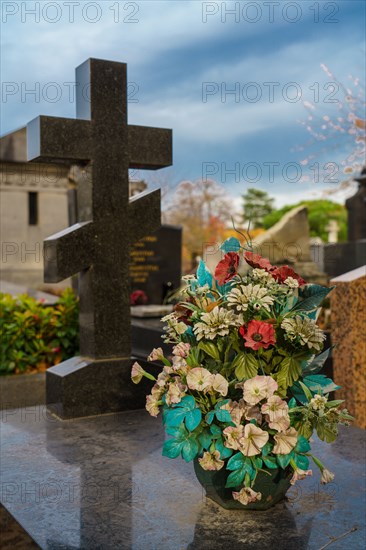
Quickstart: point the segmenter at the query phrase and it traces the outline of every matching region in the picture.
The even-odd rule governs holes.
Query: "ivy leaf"
[[[296,454],[295,452],[294,460],[298,468],[302,469],[303,470],[307,470],[309,466],[309,459],[306,455],[300,454]]]
[[[227,464],[226,469],[231,471],[236,470],[243,467],[244,461],[245,463],[245,458],[243,454],[240,452],[238,452],[230,458]]]
[[[184,443],[182,447],[182,456],[185,461],[188,462],[194,459],[197,455],[199,451],[199,446],[196,440],[197,439],[189,438]]]
[[[288,403],[288,407],[290,410],[296,407],[297,406],[296,401],[296,399],[295,398],[291,398],[289,402]]]
[[[294,452],[292,450],[291,452],[285,455],[281,454],[277,454],[276,456],[277,462],[283,470],[284,469],[289,465],[291,458],[295,457],[294,456]]]
[[[251,457],[252,462],[256,469],[257,468],[262,468],[263,462],[261,458],[257,456],[252,456],[254,457]]]
[[[216,419],[222,422],[228,423],[232,422],[230,412],[224,409],[219,409],[215,411]]]
[[[329,288],[314,284],[311,284],[300,287],[299,294],[299,298],[302,298],[302,300],[297,302],[291,311],[296,312],[310,312],[316,310],[319,305],[334,287]]]
[[[231,237],[227,239],[221,244],[220,248],[225,254],[229,252],[239,252],[239,251],[241,247],[240,243],[238,239],[234,237]]]
[[[223,459],[229,458],[233,454],[233,450],[229,448],[225,447],[222,436],[221,436],[219,437],[218,437],[215,443],[215,447],[217,451],[218,450],[220,454],[220,458]]]
[[[167,457],[170,458],[177,458],[181,453],[181,452],[183,445],[183,441],[181,441],[177,439],[170,439],[164,442],[162,454]]]
[[[248,353],[239,353],[235,358],[232,366],[235,367],[235,375],[239,381],[243,380],[245,377],[246,379],[253,378],[257,374],[259,366],[258,360],[252,354]]]
[[[269,456],[265,456],[267,457],[263,457],[263,461],[267,468],[274,469],[276,469],[278,466],[275,457]]]
[[[298,440],[295,448],[295,452],[300,453],[305,453],[311,450],[311,447],[307,439],[304,437],[300,435],[298,438]]]
[[[210,446],[212,442],[212,434],[206,429],[204,429],[198,437],[198,440],[203,449],[207,450]]]
[[[192,432],[195,428],[197,428],[200,423],[202,418],[202,414],[199,408],[195,408],[195,409],[186,413],[185,420],[185,424],[188,429],[188,430]]]
[[[239,469],[241,470],[236,470],[230,473],[227,479],[225,487],[228,488],[236,487],[242,484],[243,483],[246,472],[244,469]]]
[[[185,415],[186,417],[186,412],[183,408],[179,408],[173,409],[174,408],[169,408],[164,410],[163,415],[163,423],[168,427],[177,427],[181,425],[184,421]]]

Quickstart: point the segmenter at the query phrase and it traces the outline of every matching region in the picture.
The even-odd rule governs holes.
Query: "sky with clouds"
[[[361,0],[324,1],[245,1],[211,2],[170,0],[120,1],[1,1],[1,76],[2,80],[1,135],[14,130],[40,114],[69,117],[76,116],[73,92],[74,68],[90,57],[126,62],[128,66],[129,96],[129,123],[173,128],[174,165],[160,174],[139,173],[155,186],[160,179],[173,187],[182,180],[209,177],[223,185],[236,203],[248,187],[257,187],[269,192],[279,206],[305,198],[317,198],[326,189],[337,190],[344,177],[341,163],[354,147],[354,134],[336,132],[322,144],[314,144],[306,126],[322,125],[322,116],[343,117],[346,107],[345,97],[349,86],[354,94],[358,94],[365,80],[365,2]],[[310,103],[312,120],[308,123],[304,102]],[[330,76],[320,67],[322,63],[332,71]],[[357,105],[357,117],[366,117]],[[333,196],[340,201],[345,197],[341,194]]]

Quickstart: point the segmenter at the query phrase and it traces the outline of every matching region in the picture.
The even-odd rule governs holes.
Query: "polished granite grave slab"
[[[160,455],[164,437],[160,419],[153,419],[143,410],[76,420],[61,421],[49,416],[44,407],[2,411],[1,426],[2,462],[1,499],[3,505],[30,535],[40,548],[50,550],[94,549],[109,550],[236,550],[240,549],[251,550],[320,550],[330,545],[330,550],[357,550],[365,548],[365,496],[364,431],[357,428],[343,429],[337,442],[330,446],[315,440],[313,446],[314,454],[318,455],[336,475],[335,482],[326,486],[320,486],[318,473],[290,488],[288,501],[266,512],[227,511],[205,498],[194,474],[192,464],[179,459],[171,460]]]

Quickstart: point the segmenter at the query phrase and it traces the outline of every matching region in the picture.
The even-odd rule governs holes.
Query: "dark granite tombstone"
[[[162,304],[165,298],[167,298],[169,293],[179,288],[181,281],[181,263],[182,231],[180,227],[165,225],[153,234],[145,237],[132,245],[131,250],[130,277],[131,275],[131,292],[141,290],[145,292],[148,300],[147,304]]]
[[[351,242],[363,239],[366,239],[366,167],[364,167],[359,177],[354,179],[360,184],[356,193],[346,201],[346,206],[348,213],[348,241]]]
[[[60,281],[79,272],[80,314],[80,349],[81,355],[49,369],[47,373],[47,406],[61,418],[86,416],[139,407],[141,403],[129,378],[131,359],[129,260],[131,244],[160,228],[160,190],[144,193],[129,200],[129,168],[157,169],[171,165],[172,153],[172,130],[127,125],[127,64],[90,59],[76,69],[77,120],[41,116],[29,123],[27,129],[29,160],[39,162],[67,162],[81,165],[91,162],[93,174],[90,189],[92,200],[90,217],[46,239],[44,245],[45,267],[45,281],[51,283]]]

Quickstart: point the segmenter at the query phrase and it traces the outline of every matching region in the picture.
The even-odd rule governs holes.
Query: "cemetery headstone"
[[[354,179],[360,184],[355,195],[346,200],[346,207],[348,211],[348,241],[352,242],[357,240],[366,239],[366,167],[364,167],[359,177]]]
[[[181,281],[181,255],[182,231],[180,227],[165,225],[153,234],[147,236],[132,245],[131,252],[130,274],[131,278],[131,293],[138,291],[143,291],[147,299],[147,304],[162,304],[169,296],[173,292],[179,288]]]
[[[356,425],[364,429],[366,428],[366,342],[365,338],[366,316],[366,264],[364,266],[330,280],[336,286],[330,296],[331,308],[332,343],[335,347],[333,351],[333,368],[334,378],[342,388],[337,394],[337,399],[345,399],[345,405],[354,417]]]
[[[45,281],[52,284],[79,272],[80,320],[80,355],[49,369],[46,378],[47,406],[61,418],[79,417],[141,407],[129,378],[131,359],[129,263],[131,244],[160,228],[160,191],[145,192],[129,200],[129,168],[157,169],[168,166],[172,163],[172,130],[127,125],[127,75],[126,64],[94,59],[90,59],[76,69],[77,119],[70,119],[42,116],[29,123],[27,128],[28,160],[38,162],[66,162],[81,165],[91,162],[93,175],[90,182],[91,204],[90,216],[84,212],[86,219],[46,239],[44,243],[45,269]],[[78,203],[78,211],[84,207]]]

